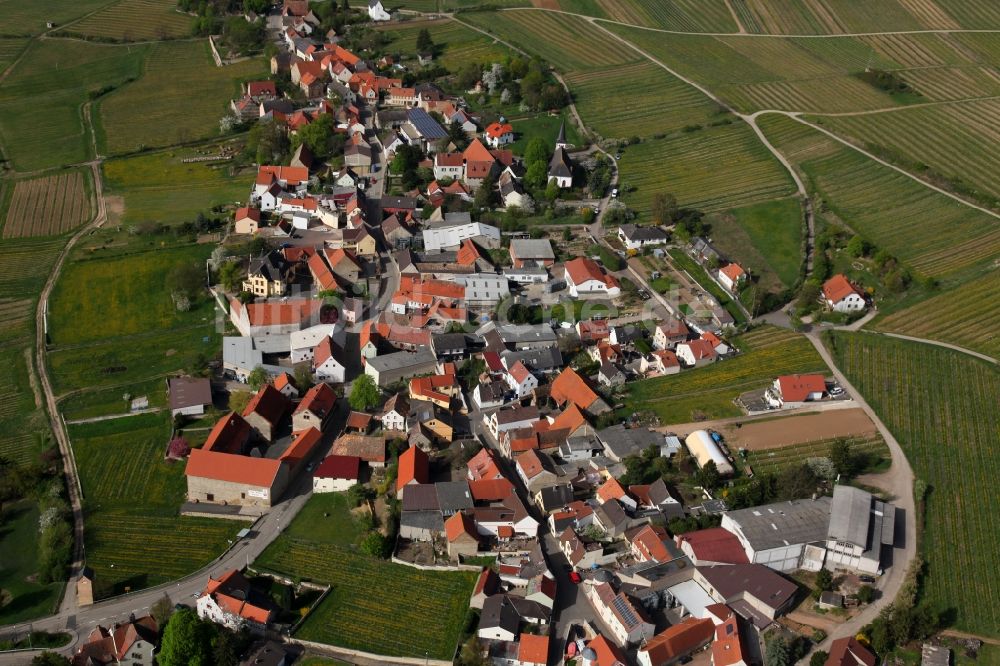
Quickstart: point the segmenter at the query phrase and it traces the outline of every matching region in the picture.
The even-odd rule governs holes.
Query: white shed
[[[725,475],[730,475],[734,473],[734,468],[724,454],[721,449],[706,430],[698,430],[693,432],[686,438],[685,443],[692,456],[694,456],[699,466],[703,467],[710,461],[714,461],[720,474]]]

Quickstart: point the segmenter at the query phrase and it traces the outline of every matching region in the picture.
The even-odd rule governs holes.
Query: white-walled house
[[[369,0],[368,5],[368,14],[372,21],[387,21],[391,20],[391,16],[385,9],[381,0]]]
[[[836,274],[823,284],[822,289],[823,297],[827,307],[837,312],[848,313],[862,311],[867,307],[867,302],[862,292],[856,287],[842,274]]]
[[[519,399],[527,396],[538,387],[538,380],[521,361],[517,361],[508,371],[505,376],[508,386],[515,391]]]
[[[343,360],[343,350],[328,336],[315,347],[312,367],[315,378],[321,382],[334,383],[344,383],[346,370]]]
[[[588,294],[600,294],[615,297],[620,295],[620,286],[617,279],[606,271],[600,264],[588,258],[580,257],[567,262],[564,267],[564,276],[571,296],[575,297]]]
[[[742,267],[735,263],[729,263],[719,269],[718,278],[721,285],[732,293],[736,293],[747,278],[747,273]]]

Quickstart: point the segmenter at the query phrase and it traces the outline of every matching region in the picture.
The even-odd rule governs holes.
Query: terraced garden
[[[837,333],[826,339],[838,365],[877,412],[901,444],[916,474],[929,488],[921,547],[928,566],[922,594],[938,607],[955,611],[955,629],[1000,638],[1000,580],[993,574],[1000,569],[1000,514],[982,509],[992,503],[1000,465],[994,451],[1000,426],[1000,370],[986,362],[949,350],[863,333]]]
[[[83,127],[81,106],[88,100],[88,93],[97,91],[106,86],[120,85],[139,76],[147,47],[140,45],[124,47],[65,40],[39,40],[30,45],[24,57],[0,86],[0,116],[5,120],[0,126],[0,138],[5,153],[17,170],[24,171],[61,166],[85,161],[91,157],[90,137]]]
[[[207,40],[157,43],[151,49],[142,77],[132,84],[114,92],[101,102],[100,113],[102,129],[98,137],[102,152],[117,154],[145,148],[170,145],[218,135],[219,120],[227,111],[227,102],[238,94],[241,82],[267,73],[263,58],[255,58],[219,68],[215,67]]]
[[[650,212],[653,195],[659,192],[669,192],[676,196],[679,204],[709,212],[725,210],[789,196],[794,193],[794,186],[789,175],[759,141],[750,128],[741,122],[706,128],[659,140],[648,140],[628,148],[620,162],[623,199],[628,205],[643,214]]]
[[[318,513],[311,505],[319,503],[331,504],[322,496],[314,496],[285,532],[267,548],[255,562],[256,568],[332,585],[332,590],[296,633],[297,638],[387,655],[451,660],[468,618],[468,602],[476,577],[475,572],[430,572],[373,558],[360,552],[336,529],[312,529],[310,523],[317,521]],[[346,510],[344,506],[327,507],[331,511]]]
[[[192,17],[177,10],[177,4],[172,0],[122,0],[63,28],[60,32],[125,42],[169,39],[189,36],[191,31]]]
[[[452,71],[471,61],[482,64],[501,61],[508,52],[508,48],[494,42],[487,37],[451,20],[444,19],[433,21],[423,21],[389,26],[382,28],[392,40],[386,49],[404,55],[416,54],[416,38],[421,29],[427,29],[438,51],[435,61]]]
[[[732,402],[738,395],[746,391],[762,387],[779,375],[785,374],[826,371],[826,367],[813,347],[804,336],[788,331],[765,326],[738,337],[735,342],[745,351],[736,357],[670,376],[637,381],[627,385],[624,413],[649,413],[659,418],[661,424],[692,422],[698,416],[708,419],[738,416],[743,412]]]
[[[94,569],[100,597],[123,592],[127,586],[134,590],[154,585],[188,574],[209,562],[226,548],[227,542],[244,525],[233,521],[182,517],[177,514],[185,493],[184,464],[165,462],[163,455],[170,432],[169,414],[137,415],[122,419],[70,426],[69,433],[74,447],[87,509],[86,549],[88,566]]]
[[[837,144],[817,131],[786,117],[766,116],[760,119],[760,125],[772,142],[805,172],[813,190],[823,198],[824,204],[852,229],[898,257],[924,275],[946,277],[985,263],[1000,254],[1000,224],[996,219],[937,193],[893,170],[875,163],[854,150]]]
[[[980,277],[945,291],[909,307],[879,318],[873,326],[878,330],[898,333],[950,343],[1000,358],[1000,308],[995,307],[997,286],[1000,278],[996,270],[990,270]]]

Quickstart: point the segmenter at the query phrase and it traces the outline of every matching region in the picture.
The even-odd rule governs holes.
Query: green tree
[[[484,655],[484,649],[482,644],[476,635],[472,635],[462,646],[458,659],[459,666],[488,666],[492,663],[490,659]]]
[[[264,386],[269,383],[270,378],[266,370],[261,366],[257,366],[249,373],[247,383],[254,392],[258,391]]]
[[[540,189],[546,185],[548,173],[548,167],[546,162],[535,162],[526,167],[524,179],[526,186],[530,189]]]
[[[524,163],[527,168],[536,163],[540,162],[546,166],[550,158],[550,152],[548,146],[543,138],[539,137],[535,137],[530,140],[525,149],[524,156]]]
[[[304,395],[314,384],[313,376],[309,363],[304,362],[295,365],[293,373],[293,379],[299,391],[300,395]]]
[[[307,125],[299,130],[297,134],[298,139],[308,148],[317,159],[323,160],[329,157],[333,148],[333,138],[335,134],[335,128],[333,116],[324,112]]]
[[[387,557],[391,548],[391,544],[385,536],[377,531],[369,531],[363,538],[360,544],[361,550],[370,556],[382,559]]]
[[[709,460],[698,472],[697,477],[699,485],[709,490],[716,488],[720,484],[721,478],[720,474],[714,461]]]
[[[875,600],[875,589],[870,585],[866,584],[859,587],[856,594],[859,603],[868,604]]]
[[[418,53],[433,51],[434,43],[428,29],[424,28],[418,32],[415,46]]]
[[[265,34],[264,27],[261,22],[250,23],[241,16],[228,17],[223,26],[222,39],[230,49],[241,55],[259,50],[263,44]]]
[[[826,651],[817,651],[812,654],[810,658],[810,666],[824,666],[829,655]]]
[[[247,141],[244,149],[247,156],[260,164],[280,164],[288,153],[290,145],[286,129],[284,125],[269,119],[255,124],[251,128],[247,136]]]
[[[235,261],[226,261],[220,268],[218,272],[218,281],[225,291],[230,292],[236,291],[241,285],[243,274],[243,269],[239,262]]]
[[[375,492],[368,486],[361,484],[354,484],[347,490],[347,497],[352,506],[356,507],[361,505],[362,503],[375,497]]]
[[[201,292],[204,286],[205,274],[205,268],[197,262],[182,262],[173,267],[167,275],[167,286],[170,291],[180,293],[192,299],[196,298]]]
[[[846,247],[847,252],[853,257],[859,257],[866,256],[871,250],[870,244],[860,236],[856,235],[851,238]]]
[[[480,210],[493,208],[496,203],[495,179],[491,174],[484,179],[482,184],[477,190],[474,196],[474,206]]]
[[[365,411],[378,405],[380,398],[380,392],[378,387],[372,377],[364,373],[356,379],[353,383],[349,399],[349,403],[352,408],[357,411]]]
[[[655,223],[659,225],[667,225],[673,223],[678,211],[678,207],[676,198],[673,194],[665,193],[656,193],[653,198],[652,205],[652,217]]]
[[[845,477],[850,477],[855,473],[854,462],[854,458],[850,442],[844,438],[839,438],[830,444],[829,458],[839,474]]]
[[[825,568],[821,568],[816,577],[816,581],[815,581],[817,590],[822,592],[832,590],[833,586],[833,577],[831,572]]]
[[[200,619],[193,609],[182,609],[173,614],[162,634],[161,647],[157,660],[160,666],[209,666],[214,663],[212,645],[214,629],[211,624]]]
[[[251,392],[239,390],[230,392],[228,405],[230,410],[237,413],[242,414],[248,403],[251,397]]]
[[[46,651],[33,657],[31,661],[31,666],[69,666],[71,663],[69,659],[57,653],[49,651]]]
[[[766,646],[765,663],[768,666],[791,666],[790,651],[789,645],[783,637],[779,636],[771,640]]]

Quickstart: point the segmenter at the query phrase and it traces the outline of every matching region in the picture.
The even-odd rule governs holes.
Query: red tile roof
[[[503,123],[495,122],[486,127],[485,131],[486,135],[495,139],[502,137],[504,135],[513,133],[513,127],[508,123]]]
[[[522,361],[518,360],[509,370],[508,372],[515,382],[519,384],[523,383],[531,374]]]
[[[337,398],[336,394],[331,387],[324,383],[320,383],[312,387],[306,394],[300,402],[295,411],[296,414],[307,411],[311,411],[322,419],[331,412],[335,405]]]
[[[579,285],[589,280],[592,280],[605,283],[609,287],[618,287],[619,283],[612,275],[608,274],[600,264],[586,257],[579,257],[565,263],[565,269],[574,284]]]
[[[628,663],[627,658],[617,645],[608,641],[603,635],[599,635],[589,642],[587,646],[595,651],[597,656],[597,666],[626,666]]]
[[[244,410],[243,416],[247,417],[254,413],[260,416],[273,426],[277,425],[287,412],[290,406],[289,399],[271,384],[265,384],[251,399]]]
[[[643,559],[647,561],[666,562],[672,559],[669,551],[663,542],[669,538],[666,531],[663,527],[651,525],[647,525],[639,530],[632,538],[632,544],[642,555]]]
[[[259,209],[250,207],[241,207],[236,210],[234,217],[235,221],[239,221],[243,219],[248,218],[256,222],[260,222],[261,217]]]
[[[414,482],[425,485],[429,480],[429,460],[427,454],[418,447],[412,446],[399,455],[396,487],[398,491],[409,483]]]
[[[316,469],[313,475],[314,478],[325,478],[355,480],[359,480],[361,459],[356,456],[331,455],[326,457]]]
[[[491,165],[494,161],[494,157],[487,148],[483,145],[479,139],[474,139],[464,151],[463,156],[467,162],[482,162]]]
[[[591,342],[607,338],[610,334],[610,329],[607,321],[603,320],[585,320],[577,323],[577,331],[582,341],[587,342]]]
[[[322,307],[322,301],[315,299],[291,299],[281,302],[274,302],[254,303],[243,305],[236,298],[232,298],[230,304],[236,314],[243,308],[246,312],[251,326],[270,326],[296,324],[301,324],[307,320],[318,315]]]
[[[367,436],[356,434],[343,434],[335,441],[331,451],[334,455],[355,455],[370,463],[386,463],[386,450],[384,437]]]
[[[711,620],[689,617],[683,621],[668,628],[645,643],[638,651],[648,653],[650,660],[653,664],[664,664],[673,662],[680,658],[685,656],[712,640],[714,633],[714,625]]]
[[[853,636],[849,636],[833,641],[825,666],[874,666],[876,659],[873,653]]]
[[[836,274],[824,283],[822,289],[824,297],[829,301],[835,304],[852,294],[860,294],[860,291],[842,274]]]
[[[259,167],[258,176],[265,174],[271,175],[276,179],[280,181],[285,181],[291,186],[296,186],[303,182],[308,181],[309,177],[308,169],[304,167],[276,166],[265,165]]]
[[[463,166],[465,159],[464,154],[457,152],[447,152],[443,153],[437,153],[434,158],[435,166],[444,167],[459,167]]]
[[[749,561],[740,541],[735,535],[721,527],[715,527],[677,535],[674,541],[681,547],[685,542],[689,545],[697,560],[725,564],[745,564]]]
[[[270,488],[274,482],[282,463],[278,460],[245,456],[202,449],[193,449],[188,458],[185,475],[254,486]]]
[[[472,518],[464,512],[459,511],[448,518],[444,524],[446,535],[449,542],[453,542],[463,535],[467,535],[478,540],[478,531]]]
[[[565,368],[553,382],[550,389],[550,395],[557,405],[562,406],[569,402],[573,403],[583,411],[587,411],[599,398],[597,394],[577,372],[571,368]]]
[[[734,283],[747,274],[742,267],[735,263],[731,263],[724,266],[720,269],[720,273],[725,275]]]
[[[811,393],[825,393],[826,387],[824,376],[819,374],[812,374],[808,375],[785,375],[777,378],[778,385],[783,400],[787,402],[803,402]]]
[[[628,495],[624,488],[616,478],[609,478],[596,492],[597,496],[603,503],[613,499],[618,500]]]
[[[717,355],[713,345],[709,341],[702,339],[695,339],[681,344],[688,346],[695,361],[706,359],[714,359]]]
[[[732,612],[724,623],[719,625],[715,628],[715,639],[712,645],[712,666],[731,666],[738,663],[745,662],[743,647],[736,614]]]
[[[553,421],[548,430],[567,430],[567,436],[571,435],[581,427],[587,424],[587,420],[576,404],[570,403]]]
[[[288,461],[291,465],[296,465],[303,460],[310,456],[322,440],[322,433],[313,427],[294,433],[294,438],[286,450],[279,456],[279,460]]]
[[[366,430],[369,426],[373,418],[373,415],[363,412],[351,411],[347,420],[346,425],[347,428]]]
[[[678,367],[680,363],[675,353],[668,350],[658,350],[651,353],[660,359],[661,363],[664,368]]]
[[[474,456],[468,461],[467,466],[470,479],[474,480],[487,479],[492,479],[503,476],[496,461],[495,455],[491,449],[483,448]]]
[[[529,449],[521,455],[517,457],[516,463],[526,478],[530,480],[547,470],[545,465],[537,452],[533,449]]]
[[[287,372],[282,372],[275,378],[274,383],[274,387],[280,391],[287,386],[292,386],[293,388],[297,388],[294,381]]]
[[[456,257],[456,261],[459,265],[466,266],[474,264],[478,260],[482,258],[482,255],[474,242],[470,239],[466,239],[462,243]],[[463,294],[464,297],[464,289]]]
[[[252,429],[241,415],[231,412],[217,421],[203,446],[203,450],[211,450],[219,452],[237,452],[247,440]]]
[[[544,635],[535,635],[523,633],[519,636],[518,643],[518,660],[522,665],[529,664],[547,664],[548,660],[549,637]]]
[[[473,480],[469,482],[470,493],[475,501],[500,501],[509,497],[514,491],[513,484],[505,478],[487,479]]]

